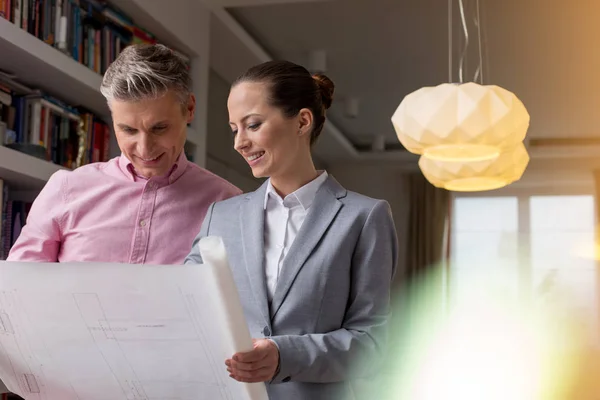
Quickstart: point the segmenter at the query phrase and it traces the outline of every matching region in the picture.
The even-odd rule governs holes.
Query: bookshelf
[[[104,119],[109,120],[110,116],[109,110],[105,100],[99,90],[102,79],[100,75],[32,35],[4,18],[0,18],[0,70],[15,74],[20,81],[25,82],[30,86],[39,88],[58,97],[62,100],[74,106],[80,105],[88,109]]]
[[[15,78],[31,87],[38,88],[58,98],[71,106],[82,106],[97,115],[111,125],[110,113],[105,99],[100,92],[102,76],[56,48],[48,44],[6,19],[0,17],[0,72],[14,74]],[[39,191],[54,172],[65,168],[51,162],[38,159],[34,157],[0,145],[0,178],[12,188],[21,191]],[[201,142],[198,132],[192,127],[188,127],[186,151],[194,154]],[[111,159],[120,153],[112,132],[109,153]]]
[[[12,188],[21,191],[38,191],[43,187],[52,174],[59,170],[64,168],[56,164],[51,163],[0,145],[0,178]]]

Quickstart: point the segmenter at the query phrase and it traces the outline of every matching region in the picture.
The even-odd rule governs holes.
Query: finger
[[[253,362],[246,363],[233,361],[229,366],[231,368],[246,371],[254,371],[265,367],[272,366],[273,361],[266,357],[261,360]]]
[[[273,374],[270,370],[266,369],[257,375],[249,375],[237,374],[233,371],[230,375],[230,377],[238,381],[251,383],[256,382],[264,382],[270,380]]]
[[[232,357],[234,361],[239,362],[247,363],[254,362],[261,360],[269,353],[262,348],[256,348],[256,349],[243,353],[237,353]]]
[[[254,378],[266,375],[268,375],[269,371],[271,371],[274,369],[271,367],[267,366],[255,370],[249,371],[237,369],[232,369],[232,374],[235,376],[246,378]]]

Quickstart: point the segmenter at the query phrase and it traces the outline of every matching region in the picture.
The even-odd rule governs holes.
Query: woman
[[[272,61],[253,67],[233,83],[228,100],[228,107],[235,148],[249,164],[254,176],[269,178],[257,191],[212,204],[185,263],[202,263],[197,244],[202,237],[210,235],[223,238],[254,344],[253,351],[233,355],[226,363],[230,376],[241,382],[266,382],[270,399],[328,399],[347,398],[350,394],[350,380],[374,373],[384,351],[389,308],[390,286],[396,268],[397,240],[389,205],[385,201],[373,199],[345,190],[327,171],[316,171],[311,155],[311,146],[321,133],[325,120],[325,112],[331,105],[334,86],[325,75],[312,76],[305,68],[286,61]]]

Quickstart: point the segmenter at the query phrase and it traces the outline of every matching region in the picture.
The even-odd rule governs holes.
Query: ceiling
[[[219,4],[271,57],[288,59],[309,67],[309,52],[317,50],[326,50],[326,73],[336,84],[335,100],[328,117],[342,134],[358,148],[370,145],[377,135],[384,135],[389,147],[399,146],[389,118],[404,96],[420,87],[449,81],[448,38],[448,1],[442,0],[208,0]],[[514,92],[524,103],[532,116],[528,138],[600,137],[599,120],[595,112],[600,106],[600,54],[594,39],[600,37],[600,3],[596,0],[580,0],[569,3],[557,0],[480,0],[484,77],[483,84],[496,84]],[[464,0],[471,42],[465,66],[464,81],[472,80],[478,61],[477,31],[472,21],[476,13],[476,0]],[[453,25],[453,80],[458,81],[457,69],[462,40],[458,10],[458,0],[454,0]],[[359,102],[358,116],[352,119],[344,114],[344,99],[355,96]],[[245,67],[234,63],[228,66],[234,76],[241,73]],[[249,49],[228,48],[227,52],[231,58]]]

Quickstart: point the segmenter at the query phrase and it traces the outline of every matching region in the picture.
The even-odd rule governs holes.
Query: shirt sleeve
[[[67,209],[65,199],[65,188],[67,171],[58,171],[52,175],[33,203],[24,225],[19,236],[10,250],[7,260],[12,261],[47,262],[57,262],[62,240],[62,225]]]

